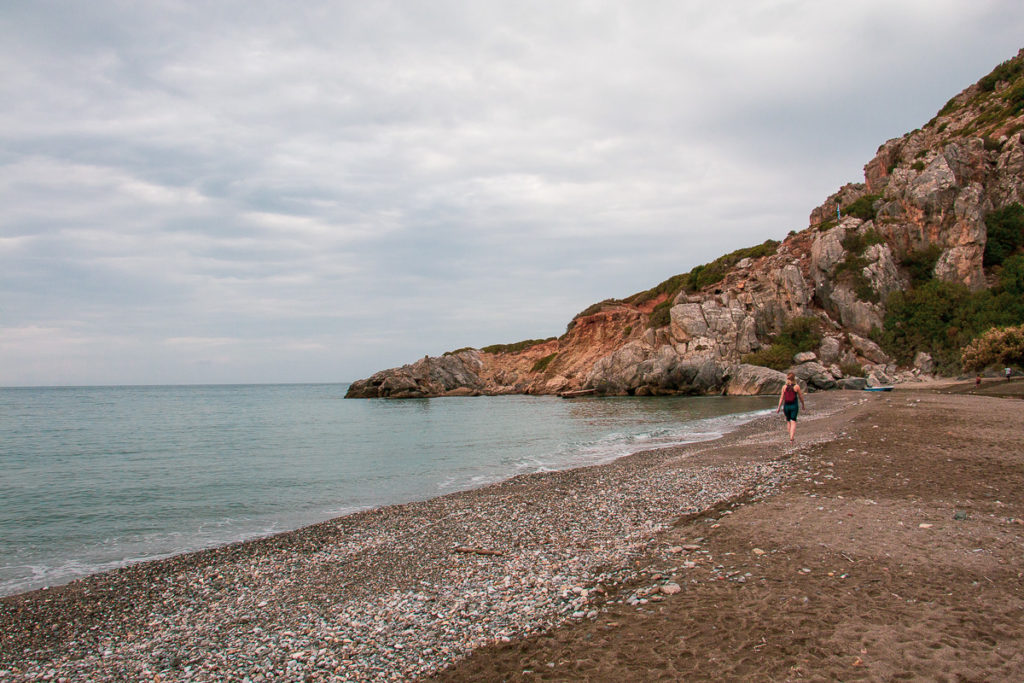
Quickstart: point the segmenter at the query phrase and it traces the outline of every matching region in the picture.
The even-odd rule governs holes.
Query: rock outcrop
[[[1021,68],[1006,69],[1014,80],[975,84],[957,96],[926,126],[882,145],[864,169],[864,182],[845,185],[810,212],[809,227],[776,244],[751,251],[749,256],[706,265],[719,268],[714,279],[689,278],[684,286],[671,280],[649,292],[599,304],[573,319],[563,337],[519,348],[462,351],[385,371],[351,384],[349,397],[409,397],[513,393],[549,394],[587,389],[603,394],[757,394],[778,392],[784,374],[744,362],[748,355],[767,348],[790,320],[813,317],[823,334],[813,356],[794,357],[790,369],[809,390],[884,384],[934,370],[931,357],[918,356],[912,368],[899,369],[870,337],[884,325],[886,297],[909,286],[907,259],[926,251],[936,254],[932,276],[976,290],[988,286],[983,260],[987,236],[985,214],[1024,199],[1024,100],[1024,50],[1015,59]],[[861,366],[868,378],[844,377],[842,367]]]
[[[426,357],[412,364],[376,373],[367,379],[353,382],[348,391],[348,397],[361,398],[420,398],[432,396],[478,395],[488,389],[481,376],[484,364],[478,351],[470,350],[435,358]]]

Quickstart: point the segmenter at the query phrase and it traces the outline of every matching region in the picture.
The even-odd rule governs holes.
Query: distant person
[[[790,372],[787,376],[786,382],[781,392],[777,412],[784,412],[791,442],[795,441],[795,434],[797,418],[800,407],[805,407],[802,390],[796,380],[794,373]]]
[[[976,377],[976,388],[980,388],[980,387],[982,380],[980,373]]]
[[[1007,381],[1010,381],[1011,378],[1012,370],[1010,367],[1006,367],[1005,370],[1005,376]]]

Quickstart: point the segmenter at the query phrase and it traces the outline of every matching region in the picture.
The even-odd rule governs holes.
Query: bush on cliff
[[[869,194],[861,197],[843,208],[843,213],[848,216],[852,216],[865,221],[874,220],[877,213],[873,205],[881,198],[881,194]]]
[[[509,353],[516,353],[531,347],[551,341],[556,340],[555,336],[545,339],[536,339],[526,340],[510,344],[499,344],[486,346],[479,350],[483,352],[492,354]]]
[[[902,264],[909,274],[912,288],[918,286],[934,278],[934,269],[943,248],[937,244],[932,244],[927,247],[907,254],[903,259]]]
[[[782,372],[792,365],[794,354],[791,349],[785,346],[777,344],[772,345],[747,354],[742,357],[743,363],[771,368]]]
[[[845,377],[865,377],[866,373],[862,365],[858,363],[845,362],[840,364],[840,370]]]
[[[746,248],[736,250],[709,263],[698,266],[690,271],[685,287],[690,291],[699,291],[722,280],[735,265],[745,258],[754,259],[775,254],[781,242],[774,240],[767,240],[761,244]]]
[[[814,317],[807,316],[790,319],[784,326],[781,332],[774,337],[770,346],[745,355],[742,359],[744,363],[767,367],[781,371],[785,370],[793,364],[793,357],[798,353],[817,349],[821,342],[820,322]]]
[[[1014,203],[986,215],[987,239],[983,259],[983,263],[986,267],[1001,264],[1018,249],[1024,244],[1024,207],[1019,203]]]
[[[735,265],[747,257],[753,259],[775,254],[780,244],[778,240],[767,240],[761,244],[736,250],[720,257],[711,262],[694,267],[691,271],[673,276],[650,289],[639,292],[625,299],[626,303],[638,306],[664,295],[667,297],[654,308],[649,319],[648,326],[652,328],[662,327],[670,323],[669,311],[675,299],[681,291],[697,292],[722,280]]]
[[[671,297],[655,306],[648,319],[648,327],[654,329],[666,326],[671,323],[671,308],[675,297]]]
[[[918,351],[930,352],[940,373],[955,373],[960,367],[962,350],[970,341],[989,328],[1024,324],[1024,255],[1017,255],[1007,259],[999,270],[997,285],[991,289],[971,293],[963,284],[931,280],[913,289],[891,293],[887,302],[883,330],[877,337],[884,350],[902,364],[910,364]]]
[[[992,92],[998,83],[1004,81],[1011,82],[1020,76],[1024,74],[1024,59],[1018,56],[1003,62],[996,67],[987,75],[980,80],[978,84],[983,92]]]
[[[531,368],[531,372],[537,373],[540,372],[544,372],[559,353],[556,352],[537,360]]]

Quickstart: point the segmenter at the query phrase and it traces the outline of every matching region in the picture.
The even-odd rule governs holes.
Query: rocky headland
[[[935,372],[935,361],[926,349],[901,362],[875,341],[884,327],[888,296],[906,290],[920,277],[961,284],[973,292],[994,286],[995,278],[985,262],[988,214],[1024,201],[1024,51],[951,99],[927,125],[883,144],[865,166],[863,182],[847,184],[811,211],[807,227],[782,239],[739,250],[630,297],[600,302],[574,317],[562,337],[480,349],[464,349],[381,372],[352,383],[347,396],[396,398],[516,393],[549,394],[578,391],[615,395],[775,393],[783,381],[783,370],[793,369],[808,390],[908,381]],[[768,364],[763,358],[789,324],[812,319],[817,330],[814,347]]]

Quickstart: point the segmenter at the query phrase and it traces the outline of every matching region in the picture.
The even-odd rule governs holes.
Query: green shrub
[[[933,279],[908,291],[893,292],[887,299],[883,330],[876,339],[890,355],[903,364],[910,364],[918,351],[926,351],[932,355],[940,372],[949,373],[959,371],[962,348],[971,340],[988,328],[1024,324],[1024,256],[1009,258],[1000,273],[1000,280],[994,289],[971,292],[963,285]]]
[[[1008,295],[1024,298],[1024,254],[1019,254],[1006,259],[1003,263],[998,275],[1000,289]]]
[[[742,359],[744,363],[763,366],[782,371],[791,366],[793,362],[793,358],[798,352],[816,350],[821,342],[821,334],[820,323],[816,318],[808,316],[790,319],[783,327],[782,331],[773,337],[771,345],[749,354],[744,355]]]
[[[880,296],[862,271],[867,267],[868,263],[863,254],[868,247],[875,244],[884,243],[884,238],[873,228],[861,233],[855,230],[848,230],[842,241],[842,245],[847,251],[845,259],[836,266],[836,278],[849,284],[859,299],[875,303],[880,303]]]
[[[657,305],[652,311],[649,317],[648,323],[648,327],[654,329],[666,326],[671,322],[670,311],[672,306],[673,298],[669,298]]]
[[[526,340],[511,344],[500,344],[483,347],[481,351],[492,354],[509,353],[516,353],[531,347],[551,341],[555,340],[555,336],[547,339],[538,339]]]
[[[1024,243],[1024,207],[1019,203],[1014,203],[986,215],[985,220],[988,234],[983,259],[984,266],[999,265]]]
[[[456,355],[463,352],[477,350],[472,347],[465,347],[451,351],[445,352],[441,355],[446,356]]]
[[[992,92],[1000,81],[1013,81],[1024,72],[1024,60],[1020,57],[1014,57],[1000,64],[987,75],[981,79],[978,84],[983,92]]]
[[[874,303],[879,303],[881,299],[868,277],[863,272],[868,264],[867,259],[850,251],[844,260],[837,265],[835,273],[837,281],[843,282],[849,285],[859,299]]]
[[[774,342],[787,344],[793,349],[793,353],[815,350],[820,344],[822,339],[820,322],[817,318],[810,316],[792,318],[786,322],[781,332],[775,337]]]
[[[926,167],[923,161],[915,161],[911,166],[912,169],[919,172],[923,171]]]
[[[744,363],[766,367],[781,371],[784,371],[792,365],[793,354],[790,349],[781,345],[773,344],[773,345],[745,355],[741,358]]]
[[[667,279],[650,289],[639,292],[625,299],[625,302],[634,305],[641,305],[666,293],[671,300],[674,296],[685,287],[689,277],[689,273],[684,273],[675,275]]]
[[[1003,96],[1003,100],[1007,102],[1009,116],[1016,116],[1024,111],[1024,81],[1010,88]]]
[[[590,306],[586,309],[573,317],[572,322],[574,322],[580,318],[589,316],[599,312],[607,305],[614,305],[622,302],[616,299],[607,299]]]
[[[864,369],[860,364],[851,362],[849,363],[840,363],[840,370],[845,377],[862,377],[866,376]]]
[[[756,246],[736,250],[709,263],[698,266],[690,271],[686,285],[687,291],[699,291],[722,280],[729,271],[740,261],[746,258],[758,258],[772,255],[776,253],[780,242],[776,240],[768,240]]]
[[[557,352],[556,352],[537,360],[531,368],[531,372],[537,373],[545,371],[558,354]]]
[[[677,295],[683,291],[695,292],[721,281],[736,264],[745,258],[758,258],[775,254],[780,244],[778,240],[767,240],[761,244],[746,248],[736,250],[709,263],[696,266],[689,272],[673,276],[651,289],[636,293],[624,301],[633,305],[639,305],[654,299],[663,294],[667,295],[667,299],[656,306],[649,319],[649,327],[656,328],[669,324],[669,309]]]
[[[853,290],[858,299],[863,301],[877,304],[881,302],[881,296],[866,276],[860,271],[854,271],[853,276]]]
[[[904,258],[902,263],[909,273],[911,281],[911,286],[917,286],[933,278],[935,266],[942,252],[942,247],[936,244],[932,244],[927,247],[907,254]]]
[[[949,99],[945,105],[938,111],[938,116],[943,116],[947,115],[953,111],[958,107],[956,100],[957,96],[952,97],[954,98]]]
[[[881,194],[869,194],[861,197],[843,208],[843,214],[855,217],[865,221],[871,220],[875,219],[876,211],[873,204],[881,198]]]
[[[883,348],[901,363],[909,365],[918,351],[926,351],[932,354],[940,369],[947,370],[956,361],[961,344],[957,338],[963,323],[963,311],[970,296],[966,286],[932,279],[916,289],[894,292],[888,298],[880,341]]]
[[[851,253],[858,256],[862,255],[868,247],[877,244],[882,244],[885,240],[876,229],[872,228],[861,233],[855,229],[847,230],[845,235],[841,241],[843,248]]]

